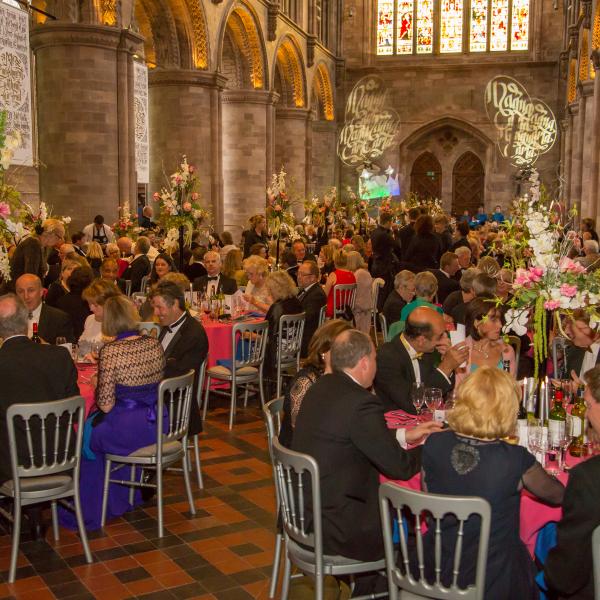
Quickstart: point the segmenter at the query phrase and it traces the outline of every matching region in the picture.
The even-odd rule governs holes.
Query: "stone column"
[[[128,200],[135,207],[135,183],[131,176],[134,165],[134,124],[130,114],[133,103],[132,68],[133,52],[142,45],[142,38],[130,31],[97,25],[68,23],[63,21],[56,21],[32,28],[31,41],[36,60],[39,159],[42,166],[40,170],[40,195],[57,213],[74,217],[73,230],[90,222],[97,213],[103,214],[109,223],[117,219],[119,201]]]
[[[223,216],[224,228],[234,232],[234,237],[247,227],[249,217],[265,211],[266,186],[273,172],[273,106],[279,97],[277,93],[261,90],[235,90],[223,90],[222,99],[222,149],[223,171]]]
[[[591,164],[591,171],[592,175],[590,197],[592,215],[597,217],[600,213],[600,109],[600,51],[596,49],[591,53],[595,74],[593,85],[593,123],[591,124],[593,128]]]
[[[306,179],[307,163],[306,157],[307,139],[306,129],[309,113],[308,109],[277,107],[276,113],[275,162],[275,172],[280,171],[282,164],[287,174],[288,187],[293,199],[306,197],[307,189]],[[301,219],[304,215],[304,209],[302,204],[294,204],[294,214]]]
[[[150,189],[151,193],[166,186],[166,178],[176,170],[183,155],[187,155],[188,163],[195,166],[199,182],[200,204],[212,212],[212,221],[218,231],[223,227],[222,204],[221,127],[220,97],[226,78],[219,74],[202,71],[173,69],[169,70],[153,70],[149,74],[150,164]]]
[[[337,180],[336,166],[338,162],[337,155],[337,124],[333,121],[318,120],[312,122],[312,173],[311,192],[321,197],[325,191],[335,185]],[[356,188],[356,181],[352,181],[352,187]]]
[[[576,132],[575,144],[572,145],[572,170],[571,193],[571,204],[577,206],[581,213],[582,171],[583,173],[583,150],[586,119],[586,96],[582,93],[581,86],[579,86],[579,99],[577,105],[577,111],[573,113],[576,117],[576,123],[574,126],[574,133]]]
[[[593,128],[594,120],[594,109],[592,96],[594,89],[594,82],[591,80],[587,80],[580,85],[580,93],[586,104],[580,105],[580,119],[586,121],[582,127],[580,122],[580,129],[582,138],[579,142],[581,149],[581,188],[580,199],[582,216],[595,216],[595,204],[592,200],[592,180],[597,178],[597,170],[592,167],[593,151],[596,136]],[[582,109],[586,114],[581,113]],[[594,203],[594,210],[591,209]]]
[[[572,198],[573,163],[574,141],[575,137],[574,133],[575,117],[577,113],[577,103],[572,103],[567,106],[566,128],[565,153],[565,181],[564,196],[568,209],[573,205]]]

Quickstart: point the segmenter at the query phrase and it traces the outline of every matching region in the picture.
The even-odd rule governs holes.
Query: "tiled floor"
[[[86,565],[76,534],[61,529],[61,541],[55,544],[49,531],[44,542],[22,541],[17,582],[12,585],[6,584],[11,540],[8,535],[0,536],[0,599],[13,598],[28,600],[98,598],[113,600],[137,597],[151,599],[188,598],[228,600],[262,599],[267,597],[274,542],[275,500],[264,426],[259,410],[249,408],[238,411],[237,423],[232,433],[228,432],[226,411],[220,408],[210,412],[201,441],[204,482],[204,491],[199,491],[194,477],[193,488],[197,513],[193,518],[189,513],[181,473],[168,473],[166,477],[165,537],[157,539],[156,505],[151,502],[107,526],[104,532],[89,535],[95,563]]]

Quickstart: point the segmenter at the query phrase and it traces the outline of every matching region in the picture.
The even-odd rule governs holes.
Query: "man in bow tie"
[[[298,267],[297,276],[299,290],[298,297],[305,315],[305,322],[301,350],[301,355],[303,358],[307,356],[309,343],[318,327],[321,308],[327,304],[327,298],[319,282],[320,276],[319,268],[315,262],[309,260],[304,262]]]
[[[427,387],[440,388],[445,395],[454,385],[454,371],[468,358],[468,351],[464,342],[451,347],[445,329],[444,317],[435,310],[427,306],[415,308],[409,315],[404,332],[379,348],[377,354],[377,372],[375,380],[375,390],[384,403],[386,411],[394,409],[401,409],[409,413],[416,413],[412,403],[411,394],[413,383],[422,383]],[[437,368],[434,363],[434,353],[436,349],[443,357]]]
[[[220,294],[231,295],[237,291],[237,285],[235,279],[227,277],[220,272],[221,266],[221,261],[220,254],[214,251],[210,251],[205,253],[203,261],[208,275],[197,277],[193,282],[193,290],[198,291],[210,297]]]

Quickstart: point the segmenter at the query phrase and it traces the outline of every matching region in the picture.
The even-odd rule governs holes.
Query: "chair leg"
[[[89,546],[81,506],[78,486],[76,486],[74,492],[74,505],[76,518],[81,541],[86,559],[87,564],[94,562]],[[103,502],[103,511],[105,511],[105,507]],[[105,516],[105,512],[103,512],[103,519]],[[105,524],[102,521],[102,526]]]
[[[132,507],[134,505],[135,487],[134,485],[130,486],[129,495],[129,503]],[[130,470],[130,480],[132,483],[135,482],[135,469],[136,471],[135,465],[131,465]]]
[[[324,596],[324,581],[323,572],[319,572],[321,573],[315,574],[315,594],[314,596],[315,600],[323,600]]]
[[[105,473],[104,480],[102,501],[101,520],[101,527],[104,528],[106,519],[107,506],[109,489],[109,484],[111,465],[111,461],[107,459],[105,462]]]
[[[190,472],[186,453],[182,458],[182,462],[184,481],[189,504],[190,506],[190,513],[195,516],[196,511],[192,494],[190,478]]]
[[[163,476],[162,465],[157,465],[156,474],[157,496],[158,522],[158,535],[161,539],[164,535],[163,510]]]
[[[282,534],[278,533],[276,537],[274,557],[274,560],[272,569],[270,586],[269,591],[269,598],[274,600],[277,589],[277,585],[279,576],[280,565],[281,559],[281,551],[283,540]]]
[[[260,395],[261,407],[264,408],[265,402],[264,387],[262,373],[259,376],[259,389]]]
[[[53,531],[53,536],[55,541],[59,541],[59,531],[58,522],[57,505],[57,501],[52,501],[51,504],[52,523]]]
[[[206,418],[207,411],[208,407],[211,379],[210,375],[207,375],[204,401],[204,405],[202,415],[203,422]]]
[[[14,498],[13,515],[13,526],[11,556],[8,579],[8,583],[14,583],[16,576],[16,565],[17,565],[21,525],[21,506]]]
[[[246,408],[248,403],[249,391],[249,384],[246,384],[245,387],[244,406]]]
[[[198,487],[203,490],[203,480],[201,468],[201,459],[199,449],[199,437],[197,434],[193,436],[193,440],[195,456],[196,473],[198,482]]]
[[[284,551],[285,555],[284,570],[282,584],[281,596],[281,600],[288,600],[289,591],[291,576],[291,562],[287,554],[287,549]]]
[[[237,387],[232,380],[231,385],[231,404],[230,409],[229,430],[232,430],[233,424],[234,416],[236,412],[236,389]]]

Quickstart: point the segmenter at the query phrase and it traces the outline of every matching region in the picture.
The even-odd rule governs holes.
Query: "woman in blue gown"
[[[163,377],[165,362],[162,346],[157,339],[147,336],[140,336],[137,330],[139,319],[135,306],[123,295],[110,298],[105,302],[102,329],[103,335],[116,338],[101,349],[99,354],[96,399],[97,410],[88,417],[84,434],[84,455],[81,463],[80,478],[81,502],[86,530],[100,529],[102,495],[105,467],[105,453],[127,455],[140,448],[156,443],[156,407],[158,386]],[[110,483],[106,520],[121,515],[134,507],[129,502],[129,486]],[[72,529],[76,528],[74,513],[61,509],[60,518],[61,524]],[[126,466],[113,473],[112,478],[129,480],[130,468]],[[141,493],[136,491],[134,505],[141,503]],[[167,427],[167,418],[163,415]]]

